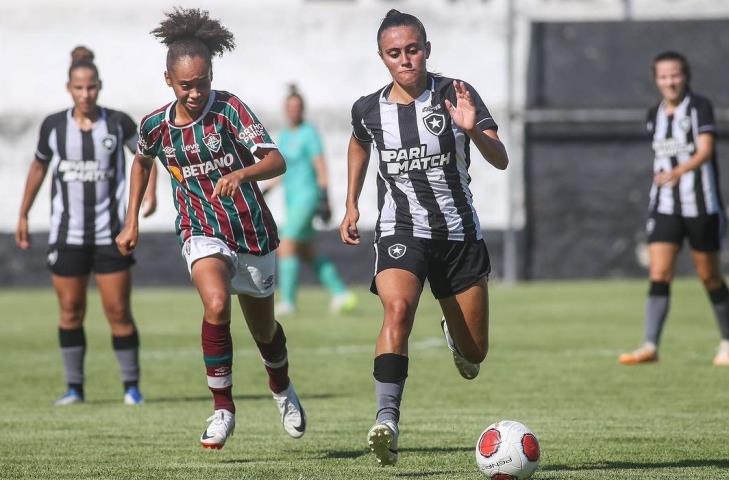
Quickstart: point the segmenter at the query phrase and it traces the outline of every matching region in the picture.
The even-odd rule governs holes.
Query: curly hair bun
[[[83,62],[94,63],[94,55],[93,51],[84,46],[76,46],[71,52],[71,63]]]

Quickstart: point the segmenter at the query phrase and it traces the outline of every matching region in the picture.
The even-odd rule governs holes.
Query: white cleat
[[[397,447],[399,432],[398,424],[393,421],[387,420],[381,423],[376,423],[369,431],[367,437],[367,442],[369,447],[374,454],[380,466],[393,465],[398,461],[398,452]]]
[[[350,313],[357,309],[358,302],[357,297],[351,292],[347,291],[343,293],[332,297],[330,304],[330,312],[337,314]]]
[[[274,307],[274,314],[276,318],[280,317],[289,316],[293,315],[296,311],[295,305],[285,302],[279,302]]]
[[[280,414],[283,427],[289,436],[296,439],[300,438],[304,435],[306,428],[306,415],[304,410],[295,391],[293,384],[291,382],[288,387],[284,391],[277,393],[272,393],[273,397],[276,402]]]
[[[125,405],[140,405],[144,403],[144,399],[141,393],[137,387],[129,387],[125,392],[123,400]]]
[[[203,448],[212,449],[222,449],[226,442],[229,436],[232,436],[235,428],[235,415],[227,410],[219,409],[214,411],[213,415],[206,420],[210,422],[208,426],[201,436],[200,442]]]
[[[449,333],[446,321],[445,321],[444,317],[441,321],[441,326],[449,349],[452,353],[454,362],[457,369],[462,377],[469,380],[476,378],[478,376],[480,369],[480,364],[471,363],[461,355],[458,351],[452,338]]]
[[[713,364],[716,366],[725,366],[729,367],[729,340],[721,340],[717,353],[713,360]]]
[[[60,398],[55,401],[54,406],[66,406],[76,404],[83,403],[84,401],[83,395],[79,391],[74,388],[69,388]]]

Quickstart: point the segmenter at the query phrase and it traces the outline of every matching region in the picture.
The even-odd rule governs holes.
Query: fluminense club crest
[[[445,129],[446,124],[446,120],[444,114],[440,113],[432,112],[423,118],[424,125],[428,131],[434,135],[438,136],[442,134]]]
[[[221,146],[221,138],[220,134],[216,133],[212,133],[204,137],[203,141],[209,150],[216,153],[220,150]]]

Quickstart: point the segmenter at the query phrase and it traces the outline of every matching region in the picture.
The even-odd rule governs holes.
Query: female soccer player
[[[645,342],[635,351],[620,355],[619,362],[627,366],[658,361],[658,348],[661,332],[669,310],[670,284],[673,278],[676,258],[685,238],[687,238],[696,270],[710,298],[721,335],[719,349],[713,361],[715,365],[729,366],[729,292],[719,269],[719,255],[725,226],[724,209],[718,182],[718,167],[715,148],[716,126],[711,102],[690,89],[690,68],[686,58],[675,52],[660,53],[653,61],[653,73],[656,86],[662,97],[661,102],[648,111],[647,128],[651,136],[654,153],[654,174],[650,197],[650,216],[647,223],[650,286],[645,314]]]
[[[51,221],[48,256],[48,265],[60,306],[59,339],[67,384],[67,391],[55,402],[58,406],[84,402],[84,363],[86,340],[83,325],[86,308],[86,297],[89,275],[93,270],[105,314],[111,328],[113,347],[119,363],[124,390],[124,403],[133,405],[142,404],[143,398],[138,387],[140,369],[138,360],[139,338],[130,307],[131,279],[130,268],[134,262],[133,258],[121,256],[113,243],[114,237],[119,233],[124,217],[125,205],[123,196],[126,188],[126,162],[124,147],[134,150],[137,142],[136,125],[125,113],[99,106],[97,102],[102,83],[91,50],[81,46],[72,50],[67,87],[73,101],[73,107],[46,117],[42,124],[37,150],[28,174],[15,239],[21,249],[30,249],[31,241],[28,229],[28,213],[50,167],[52,178]],[[145,216],[152,214],[156,207],[154,173],[145,195]]]
[[[332,297],[330,307],[333,312],[351,311],[356,305],[356,297],[347,288],[341,279],[334,264],[327,256],[317,253],[313,240],[315,235],[313,224],[314,217],[319,214],[325,222],[329,220],[331,213],[329,208],[327,190],[328,178],[322,143],[316,130],[312,124],[304,120],[304,99],[293,84],[285,102],[285,110],[288,126],[281,133],[277,143],[287,163],[287,172],[283,177],[287,215],[286,224],[281,230],[281,244],[278,251],[280,288],[283,299],[276,307],[277,316],[295,312],[300,260],[312,265],[320,281],[330,293]]]
[[[491,165],[502,170],[508,166],[508,155],[498,137],[496,124],[475,90],[467,83],[427,72],[426,63],[431,50],[423,24],[414,16],[390,9],[377,31],[378,53],[392,78],[392,83],[358,100],[352,108],[353,135],[349,144],[347,209],[339,230],[343,242],[352,245],[361,243],[356,224],[359,218],[358,203],[372,144],[377,152],[378,164],[377,180],[379,217],[376,226],[374,277],[371,290],[379,296],[384,308],[384,320],[376,343],[374,373],[377,407],[376,422],[368,434],[368,443],[381,465],[394,464],[397,459],[399,409],[408,368],[408,339],[425,279],[429,280],[433,294],[439,300],[444,316],[441,324],[459,373],[466,379],[475,378],[488,350],[488,309],[487,280],[490,269],[490,261],[468,185],[469,145],[471,141]]]
[[[214,399],[214,412],[201,438],[202,447],[221,449],[235,428],[235,407],[232,395],[232,340],[230,330],[231,313],[230,296],[236,294],[249,329],[256,342],[269,377],[269,386],[277,403],[285,431],[294,438],[300,438],[305,432],[305,414],[288,375],[286,340],[282,326],[274,319],[273,308],[275,257],[273,251],[278,245],[276,226],[256,182],[280,175],[286,170],[284,161],[266,130],[253,113],[239,98],[229,92],[212,90],[212,58],[235,47],[233,34],[205,11],[177,8],[151,33],[168,47],[165,79],[177,99],[145,116],[141,122],[138,149],[132,166],[129,208],[124,228],[116,240],[120,251],[128,256],[136,246],[138,238],[138,215],[143,191],[156,156],[170,173],[174,200],[178,213],[175,225],[192,280],[203,302],[202,345],[208,385]]]

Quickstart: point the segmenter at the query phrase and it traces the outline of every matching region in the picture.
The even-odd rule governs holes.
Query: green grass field
[[[148,402],[140,407],[124,406],[109,334],[95,291],[91,292],[86,328],[88,338],[86,404],[62,408],[51,406],[64,387],[57,343],[55,298],[50,290],[5,290],[0,293],[0,349],[3,361],[0,394],[0,478],[95,479],[388,479],[393,478],[480,479],[474,459],[474,444],[482,428],[499,419],[514,419],[526,423],[538,434],[544,455],[536,479],[729,479],[729,370],[710,365],[719,338],[707,299],[698,282],[685,280],[673,285],[673,307],[664,338],[660,364],[625,368],[616,363],[616,355],[640,341],[646,283],[625,281],[534,284],[514,287],[494,286],[491,292],[492,332],[491,351],[477,381],[460,380],[440,335],[438,306],[429,294],[423,296],[411,342],[410,369],[401,416],[400,461],[395,468],[379,468],[365,447],[365,435],[373,420],[372,352],[382,313],[377,298],[362,291],[360,312],[339,318],[328,313],[326,295],[317,289],[304,290],[299,315],[284,320],[288,338],[292,376],[309,416],[309,429],[302,440],[291,440],[282,431],[258,355],[237,311],[234,319],[235,391],[238,409],[236,433],[222,451],[203,451],[197,443],[211,409],[200,349],[201,306],[194,290],[137,289],[133,301],[142,341],[143,391]]]

